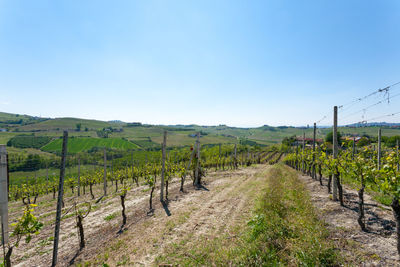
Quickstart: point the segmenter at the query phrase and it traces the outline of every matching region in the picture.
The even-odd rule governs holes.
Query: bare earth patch
[[[357,191],[348,187],[343,184],[345,207],[341,207],[339,202],[332,201],[326,186],[321,186],[318,181],[314,180],[308,176],[299,175],[299,179],[304,183],[310,192],[313,204],[320,210],[320,216],[328,225],[328,229],[331,231],[332,239],[336,241],[337,246],[345,257],[357,259],[361,257],[366,266],[400,266],[400,263],[396,247],[397,241],[395,237],[395,222],[390,208],[376,202],[369,195],[365,194],[365,213],[368,232],[362,232],[357,222],[358,214],[358,198]],[[323,180],[323,184],[327,185],[327,180]]]

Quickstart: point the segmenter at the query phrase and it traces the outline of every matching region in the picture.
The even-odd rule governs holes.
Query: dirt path
[[[332,233],[332,239],[336,240],[338,246],[346,257],[363,257],[363,261],[369,266],[400,266],[400,262],[396,251],[395,225],[393,215],[389,207],[385,207],[375,201],[365,193],[365,201],[366,223],[369,232],[362,232],[357,222],[358,213],[358,196],[356,191],[344,185],[344,197],[345,207],[341,207],[339,203],[332,201],[326,186],[321,186],[318,181],[312,179],[308,176],[299,175],[299,177],[306,185],[310,192],[313,204],[321,211],[320,216],[328,225],[328,227]],[[327,180],[323,180],[323,184],[327,185]],[[354,251],[359,252],[354,255]]]

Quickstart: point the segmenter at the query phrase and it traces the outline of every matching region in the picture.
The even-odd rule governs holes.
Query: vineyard
[[[79,154],[79,165],[76,165],[76,155],[73,159],[62,156],[60,168],[63,178],[62,188],[55,175],[49,176],[49,170],[34,172],[35,178],[12,179],[14,173],[11,173],[8,196],[9,220],[12,229],[9,245],[5,252],[5,266],[19,263],[28,264],[40,262],[50,266],[51,254],[56,248],[52,249],[53,241],[57,239],[60,261],[74,261],[74,240],[79,239],[78,252],[86,246],[86,242],[94,243],[93,239],[87,240],[89,236],[96,239],[95,234],[104,231],[108,232],[118,223],[118,230],[112,233],[122,234],[128,225],[132,224],[141,216],[154,216],[156,210],[163,209],[170,216],[169,202],[172,198],[183,197],[192,190],[208,191],[203,179],[213,173],[228,172],[262,163],[277,163],[284,154],[275,148],[263,149],[239,145],[200,146],[199,139],[194,146],[166,151],[165,147],[160,151],[144,151],[122,155],[115,159],[109,156],[106,149],[99,152],[103,160],[92,154],[86,158]],[[61,228],[59,237],[53,237],[55,215]],[[76,172],[65,173],[65,165],[70,165]],[[84,163],[93,162],[97,164],[83,169]],[[132,214],[132,207],[136,208],[136,204],[141,207]],[[14,157],[9,159],[14,164],[18,159]],[[60,210],[54,210],[55,205],[60,206]],[[157,201],[161,190],[161,202]],[[136,213],[140,212],[146,211],[138,217]],[[47,260],[43,262],[43,254]]]
[[[351,207],[352,205],[351,201],[347,198],[343,188],[344,184],[348,184],[357,189],[356,207],[352,207],[359,214],[356,221],[361,231],[368,232],[375,231],[384,236],[392,229],[396,229],[397,247],[398,254],[400,251],[400,229],[399,182],[400,177],[399,166],[399,153],[398,148],[382,150],[379,143],[378,152],[370,146],[363,147],[357,152],[353,146],[346,147],[344,143],[336,157],[328,152],[329,150],[326,146],[322,146],[317,149],[307,148],[297,148],[286,156],[284,161],[291,167],[309,176],[321,186],[320,190],[324,190],[343,207]],[[366,212],[366,206],[365,195],[367,191],[376,201],[380,202],[383,206],[388,205],[392,208],[393,214],[392,220],[397,224],[382,224],[380,229],[376,228],[374,215]],[[326,186],[325,190],[322,186]]]
[[[178,263],[185,265],[235,264],[244,265],[279,262],[286,264],[293,261],[301,264],[308,261],[318,265],[326,261],[328,267],[339,263],[354,264],[361,262],[348,253],[355,249],[347,246],[344,252],[345,258],[331,249],[339,244],[318,233],[329,231],[321,225],[315,223],[320,217],[308,217],[315,213],[312,209],[286,216],[277,209],[281,205],[293,205],[294,210],[310,206],[306,191],[297,178],[297,173],[288,170],[278,163],[282,161],[295,170],[312,178],[313,184],[308,190],[323,203],[319,208],[326,209],[329,201],[349,210],[334,211],[343,214],[342,220],[351,225],[352,212],[356,211],[358,216],[353,220],[366,235],[365,239],[375,243],[381,243],[397,229],[400,223],[397,181],[400,174],[398,145],[382,147],[379,142],[381,137],[379,132],[377,151],[372,144],[356,148],[354,142],[343,142],[339,148],[328,143],[307,145],[304,138],[301,147],[286,143],[279,146],[263,147],[244,145],[200,145],[200,134],[192,146],[167,148],[167,132],[165,132],[160,150],[144,151],[98,148],[88,152],[76,151],[65,153],[70,146],[78,146],[67,134],[61,140],[62,150],[51,156],[27,156],[11,153],[7,159],[9,172],[8,195],[8,206],[9,238],[8,245],[3,247],[5,266],[18,265],[56,265],[69,265],[86,266]],[[254,235],[254,226],[265,227],[262,231],[285,231],[285,227],[293,228],[304,241],[287,254],[275,254],[282,246],[273,243],[269,244],[268,252],[257,251],[267,242],[247,237]],[[383,209],[390,204],[395,217],[389,218],[378,210],[371,211],[371,206],[377,200]],[[382,262],[397,262],[389,245],[387,250],[380,248],[380,252],[391,256]],[[247,205],[254,205],[264,193],[263,202],[254,211],[247,209]],[[242,236],[228,245],[220,236]],[[271,256],[267,259],[253,258],[249,253],[260,253]],[[270,227],[261,215],[277,219]],[[302,229],[301,220],[310,220],[310,228]],[[219,246],[223,253],[215,255],[210,246]],[[367,252],[362,261],[380,262],[370,256]],[[350,195],[351,190],[347,186],[358,189],[357,194]],[[298,257],[296,253],[307,254],[308,260]],[[318,252],[312,246],[322,246],[326,249]],[[275,236],[283,242],[288,242],[285,237]],[[297,216],[303,216],[295,222],[289,222]],[[271,186],[282,191],[268,191]],[[341,217],[333,214],[331,222]],[[341,236],[338,242],[349,242]],[[236,251],[243,246],[256,250],[243,249]],[[18,171],[24,164],[26,171]],[[368,233],[377,233],[374,239]],[[204,244],[203,248],[198,246],[199,242]],[[341,227],[339,221],[335,227]],[[285,199],[279,200],[286,193]],[[265,205],[272,205],[268,210]],[[306,179],[303,183],[310,184]],[[289,223],[286,227],[282,222]]]
[[[315,185],[310,189],[313,194],[320,189],[343,207],[348,207],[358,212],[358,218],[354,221],[364,233],[377,232],[379,237],[399,228],[393,224],[377,224],[370,211],[371,196],[383,205],[391,205],[395,215],[391,220],[397,221],[397,205],[399,196],[396,185],[399,169],[398,147],[374,150],[371,145],[356,149],[353,143],[344,142],[335,158],[328,143],[316,146],[290,146],[284,145],[264,148],[245,145],[200,145],[199,137],[193,146],[166,149],[167,135],[165,131],[163,144],[159,151],[129,151],[102,149],[77,153],[62,153],[71,144],[67,144],[58,155],[43,159],[36,171],[9,172],[8,203],[10,230],[9,245],[4,248],[4,265],[53,265],[55,256],[59,265],[115,265],[179,263],[184,265],[217,264],[214,257],[219,257],[221,265],[235,262],[239,264],[255,264],[247,249],[236,252],[229,251],[216,255],[210,251],[199,252],[198,241],[208,250],[211,246],[220,246],[235,251],[245,243],[252,247],[255,241],[241,237],[229,245],[217,238],[231,234],[243,228],[248,234],[239,232],[233,235],[254,235],[252,226],[242,219],[254,216],[246,206],[256,202],[256,197],[268,192],[263,201],[261,212],[249,222],[268,226],[266,221],[257,221],[263,216],[286,222],[291,221],[276,210],[277,200],[284,194],[288,194],[286,201],[292,198],[292,194],[303,194],[304,190],[296,178],[297,174],[283,168],[280,161],[312,178]],[[353,264],[360,262],[349,255],[345,259],[330,250],[337,244],[316,232],[326,231],[315,224],[315,217],[310,223],[300,249],[316,264],[327,261],[334,265],[339,262]],[[272,257],[261,262],[304,262],[303,258],[291,257],[293,251],[286,255],[273,253],[278,248],[273,245],[267,253]],[[12,154],[8,161],[10,170],[32,158]],[[353,206],[349,193],[352,189],[343,189],[348,185],[357,188],[357,205]],[[262,231],[280,231],[278,227],[297,227],[300,236],[301,225],[281,226],[274,223],[273,228],[267,228]],[[283,191],[276,196],[277,192],[262,188],[268,183]],[[296,196],[291,205],[310,205],[297,203],[301,199],[308,201],[306,196]],[[309,246],[322,246],[318,243],[324,244],[326,251],[309,250]],[[300,220],[309,220],[314,211],[308,210]],[[271,200],[271,209],[264,210],[265,206]],[[206,236],[212,236],[213,244],[206,240]],[[291,217],[303,216],[295,212]],[[55,170],[60,170],[60,177],[56,175]],[[393,257],[384,262],[394,262]],[[191,261],[187,257],[188,253],[192,255]],[[220,228],[223,223],[229,228]],[[147,237],[140,236],[146,231]]]

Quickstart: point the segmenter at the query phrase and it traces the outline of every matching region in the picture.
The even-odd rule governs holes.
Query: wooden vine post
[[[299,163],[297,159],[298,159],[299,148],[298,147],[299,145],[297,139],[296,141],[296,170],[299,170],[300,166],[299,168]]]
[[[219,165],[220,170],[222,168],[221,155],[221,142],[219,145],[219,162],[218,160],[220,167]]]
[[[61,217],[61,213],[63,198],[64,178],[65,172],[66,156],[67,152],[68,132],[64,131],[63,137],[62,152],[60,170],[60,175],[58,191],[57,209],[56,214],[55,232],[54,235],[54,244],[53,248],[52,267],[55,267],[57,263],[58,248],[59,238],[60,227]]]
[[[303,132],[303,136],[302,149],[302,171],[304,174],[305,170],[305,160],[304,156],[305,146],[305,132]]]
[[[164,200],[164,192],[165,174],[165,169],[166,151],[166,150],[167,132],[168,131],[164,131],[163,141],[162,146],[162,162],[161,179],[160,197],[160,201],[163,202]]]
[[[378,170],[382,169],[381,168],[381,128],[379,128],[378,131],[378,148],[377,163]]]
[[[353,141],[352,156],[352,160],[354,160],[355,152],[355,137],[353,137]]]
[[[80,166],[81,168],[80,163],[80,159],[78,155],[78,189],[77,187],[78,194],[78,198],[80,195]]]
[[[333,158],[336,159],[338,155],[338,149],[337,130],[337,106],[334,106],[334,110],[333,127]],[[337,181],[338,177],[336,177],[336,172],[333,176],[333,200],[336,201],[338,200],[337,194],[338,192],[338,188]]]
[[[397,171],[399,171],[399,166],[400,168],[398,157],[399,159],[399,141],[400,140],[396,139],[396,151],[397,165]]]
[[[237,144],[235,144],[234,149],[234,166],[236,170],[238,166],[237,161]]]
[[[7,170],[7,186],[8,200],[10,200],[10,194],[9,196],[10,187],[10,183],[9,168],[9,157],[7,152],[6,155],[6,161],[7,167],[6,172]]]
[[[46,194],[48,194],[48,191],[49,179],[48,164],[46,166]]]
[[[103,182],[103,186],[104,196],[108,195],[107,194],[107,163],[106,148],[104,148],[104,154],[103,152],[104,160],[104,169]]]
[[[199,168],[200,166],[200,139],[199,141],[200,136],[200,132],[197,133],[196,147],[197,159],[197,163],[195,169],[195,186],[200,186]]]
[[[0,145],[0,204],[1,234],[1,238],[3,249],[3,259],[6,259],[6,254],[5,247],[8,242],[8,236],[9,238],[8,229],[8,186],[7,175],[8,177],[7,168],[7,154],[5,145]]]
[[[313,134],[313,153],[314,151],[313,156],[313,166],[312,175],[313,179],[316,179],[316,174],[315,157],[315,153],[316,145],[315,147],[316,141],[316,123],[314,123]]]

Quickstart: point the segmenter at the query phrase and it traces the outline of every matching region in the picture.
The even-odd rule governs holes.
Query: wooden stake
[[[316,123],[314,123],[313,134],[313,152],[316,152],[315,151],[316,145],[315,147],[316,141]],[[315,179],[316,179],[316,175],[315,160],[315,153],[313,155],[313,161],[312,178]]]
[[[53,256],[52,261],[52,267],[55,267],[57,263],[58,246],[59,240],[59,236],[61,217],[61,213],[63,197],[63,193],[64,179],[65,172],[66,156],[67,152],[68,132],[64,131],[63,139],[62,152],[61,162],[60,169],[60,176],[58,192],[57,208],[56,215],[55,231],[54,238]]]
[[[162,146],[162,162],[161,179],[160,197],[160,201],[163,202],[164,200],[164,192],[165,174],[165,169],[166,151],[166,150],[167,132],[168,131],[164,131],[163,141]]]
[[[313,151],[315,152],[316,137],[316,123],[314,123],[313,138]]]
[[[78,198],[80,195],[80,166],[81,168],[80,163],[80,159],[78,155]]]
[[[334,106],[334,110],[333,127],[333,158],[336,159],[338,154],[338,149],[337,130],[337,106]],[[335,174],[333,176],[333,200],[336,201],[338,200],[337,195],[338,191],[338,187]]]
[[[108,195],[107,194],[107,161],[106,152],[106,148],[104,148],[104,167],[103,184],[104,196]]]
[[[0,212],[2,232],[2,243],[4,249],[6,244],[8,243],[8,193],[7,170],[7,157],[6,146],[4,145],[0,145]]]
[[[381,128],[379,128],[378,131],[378,158],[377,160],[378,170],[382,169],[381,168]]]
[[[397,171],[399,171],[399,166],[400,168],[399,163],[399,141],[400,140],[396,139],[396,150],[397,164]]]
[[[305,160],[304,156],[305,144],[305,132],[303,132],[303,136],[302,151],[302,171],[304,174],[305,170]]]
[[[195,185],[198,186],[200,185],[199,173],[200,161],[200,139],[199,141],[200,136],[200,132],[197,133],[196,147],[197,151],[197,162],[195,170]]]
[[[48,164],[46,166],[46,194],[48,194],[48,189],[49,179]]]

